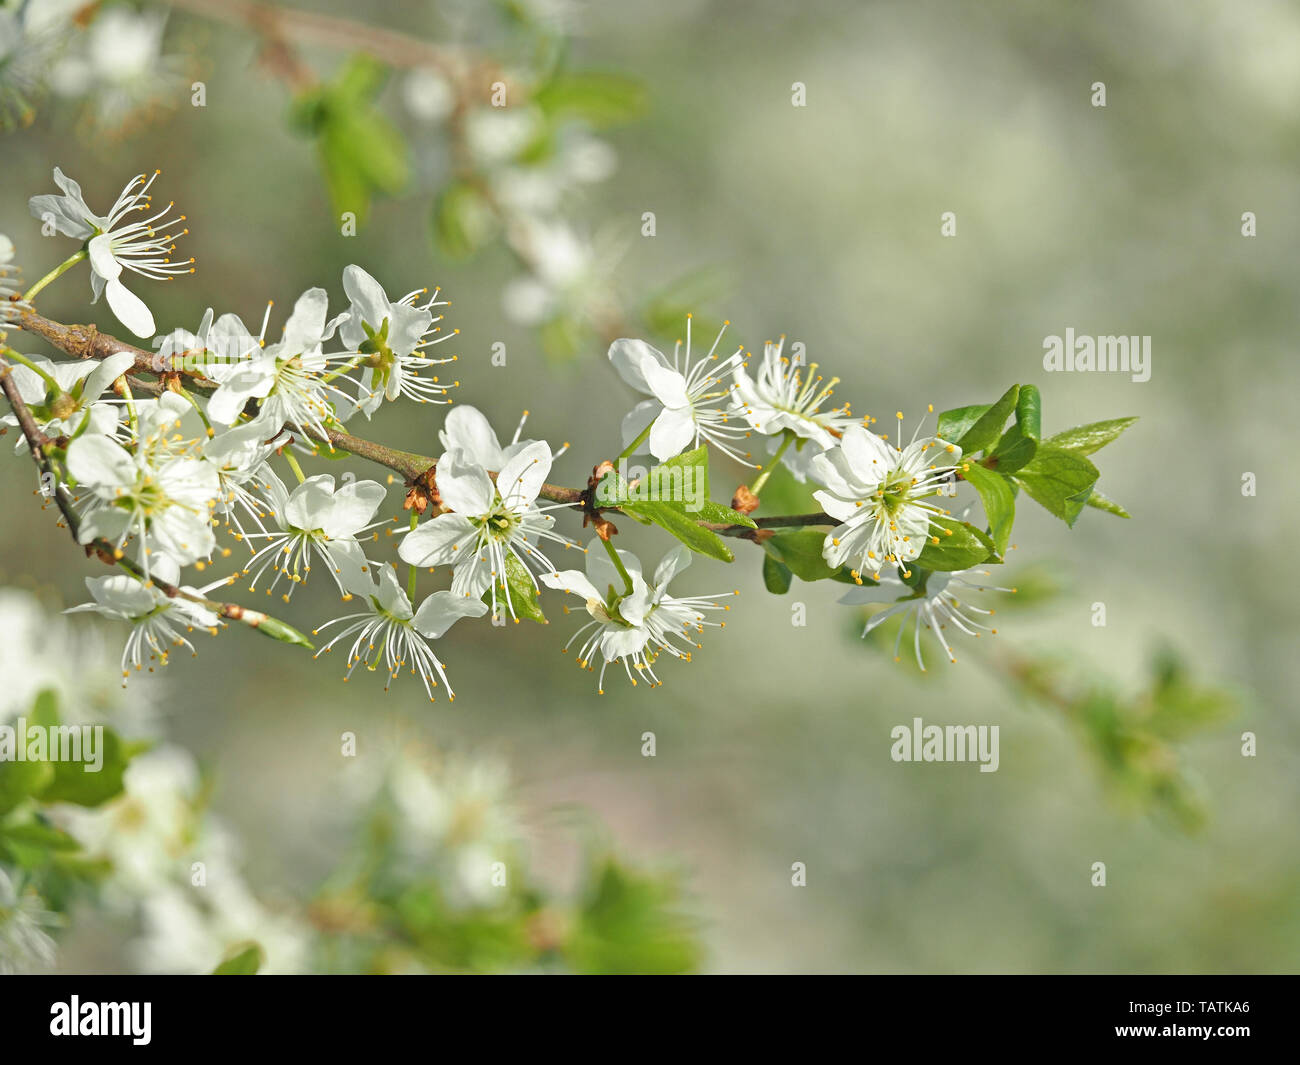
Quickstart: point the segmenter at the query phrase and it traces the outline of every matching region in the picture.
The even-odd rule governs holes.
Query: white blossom
[[[147,582],[125,573],[101,577],[87,577],[84,583],[95,601],[70,608],[65,612],[72,613],[91,611],[114,620],[127,622],[132,628],[122,654],[121,664],[124,679],[132,668],[139,671],[148,659],[165,666],[173,647],[184,647],[196,654],[185,634],[199,626],[213,635],[223,623],[217,613],[208,607],[179,595],[170,597],[152,580]],[[152,577],[174,586],[180,579],[179,567],[168,557],[161,555],[153,560]],[[182,591],[202,596],[212,588],[227,582],[223,579],[204,589],[182,587]]]
[[[350,350],[358,353],[363,371],[360,381],[359,407],[369,417],[386,398],[391,401],[405,396],[419,402],[445,402],[446,392],[458,382],[442,382],[437,376],[421,376],[431,369],[455,361],[455,356],[433,358],[428,355],[428,348],[455,335],[458,330],[444,334],[437,324],[443,317],[433,315],[433,309],[447,304],[438,301],[437,290],[422,304],[416,304],[424,290],[409,293],[396,302],[390,300],[382,287],[369,273],[352,264],[344,270],[343,283],[351,305],[340,323],[339,337]]]
[[[46,968],[53,964],[55,957],[55,944],[45,929],[57,923],[58,917],[47,910],[41,898],[33,891],[19,889],[4,870],[0,867],[0,974],[7,975]]]
[[[592,621],[581,627],[565,646],[564,651],[581,637],[577,658],[578,666],[593,671],[593,657],[598,651],[603,659],[597,686],[602,695],[605,671],[611,662],[621,662],[634,687],[638,684],[636,673],[644,673],[653,687],[662,684],[652,667],[662,653],[689,662],[692,652],[686,648],[700,648],[693,638],[707,626],[725,627],[725,622],[707,620],[707,613],[731,609],[714,601],[737,594],[733,592],[677,598],[666,593],[670,581],[691,563],[690,550],[681,544],[666,552],[649,583],[643,578],[639,561],[631,552],[619,551],[618,555],[632,582],[632,591],[627,591],[626,582],[597,539],[587,549],[586,572],[571,570],[541,576],[546,585],[582,597]]]
[[[53,179],[63,193],[32,196],[28,207],[35,218],[51,222],[59,233],[85,241],[91,267],[92,290],[95,302],[104,294],[115,316],[138,337],[152,337],[155,330],[153,315],[141,299],[128,290],[120,278],[126,269],[152,279],[168,279],[179,274],[194,273],[193,259],[173,264],[174,241],[188,232],[187,228],[165,233],[186,218],[169,219],[173,203],[147,218],[135,217],[153,209],[148,191],[161,171],[155,170],[152,175],[137,175],[125,187],[108,213],[100,216],[88,208],[78,183],[67,177],[56,166]]]
[[[250,590],[256,590],[257,583],[269,568],[275,575],[266,591],[270,595],[282,577],[290,582],[287,600],[294,587],[308,577],[313,561],[318,558],[327,566],[343,596],[348,597],[348,585],[363,582],[368,563],[357,536],[374,527],[371,521],[386,495],[385,487],[373,481],[354,481],[336,486],[334,477],[326,474],[310,477],[287,493],[277,479],[270,482],[272,511],[278,530],[247,534],[250,540],[265,542],[250,559],[242,574],[251,575]]]
[[[749,455],[736,450],[735,441],[749,435],[750,429],[730,403],[731,379],[742,362],[743,348],[720,361],[716,353],[726,328],[725,323],[707,353],[692,363],[691,320],[688,315],[685,345],[676,343],[672,360],[642,340],[622,339],[614,341],[607,354],[622,378],[639,392],[653,397],[638,404],[624,419],[622,429],[624,443],[631,445],[649,426],[648,451],[662,462],[705,440],[742,463]]]
[[[160,551],[184,566],[210,556],[215,546],[211,515],[221,489],[218,473],[202,456],[197,440],[177,440],[171,433],[180,423],[168,405],[155,405],[154,425],[141,424],[142,434],[132,453],[105,435],[83,434],[68,444],[67,470],[85,494],[78,538],[83,545],[101,537],[121,550],[132,535],[139,541],[147,574],[153,552]]]
[[[453,565],[452,591],[458,595],[477,599],[491,588],[493,614],[497,609],[497,589],[500,584],[506,587],[506,606],[512,617],[518,618],[508,579],[511,562],[521,566],[536,586],[533,569],[554,573],[556,569],[538,545],[547,540],[571,547],[570,540],[552,531],[554,519],[537,506],[536,500],[552,464],[550,446],[540,441],[529,444],[506,461],[494,482],[486,470],[456,450],[441,456],[436,467],[436,488],[444,511],[405,535],[398,551],[403,560],[415,566]]]
[[[387,672],[386,691],[404,667],[420,679],[430,700],[434,700],[433,689],[441,682],[447,689],[449,699],[454,700],[454,693],[448,683],[444,665],[433,651],[432,641],[441,638],[459,618],[482,616],[487,610],[486,603],[448,591],[436,592],[427,597],[417,610],[398,581],[393,565],[386,563],[380,568],[377,588],[367,577],[351,585],[353,591],[364,597],[367,610],[327,621],[313,632],[317,634],[334,625],[343,626],[315,656],[327,653],[337,644],[352,636],[353,642],[348,653],[346,680],[363,663],[369,671],[376,671],[382,663]]]
[[[812,458],[813,478],[826,487],[813,494],[828,514],[841,523],[826,536],[822,554],[832,568],[851,563],[853,575],[868,574],[879,580],[881,566],[894,565],[905,570],[905,564],[919,556],[931,534],[932,519],[947,512],[928,500],[937,494],[938,486],[949,481],[961,459],[961,449],[937,437],[914,439],[905,449],[890,444],[858,424],[846,428],[838,446]],[[943,466],[931,461],[930,451],[943,458]]]
[[[922,626],[931,631],[942,646],[950,661],[955,662],[955,654],[943,631],[949,626],[969,636],[978,637],[982,631],[997,634],[997,629],[984,624],[972,615],[988,618],[995,614],[995,610],[981,607],[964,599],[967,590],[978,592],[993,591],[1015,593],[1016,589],[985,584],[979,578],[992,576],[989,570],[968,569],[954,572],[934,571],[927,574],[923,590],[918,591],[890,574],[882,577],[878,585],[851,588],[840,598],[841,603],[855,605],[890,603],[885,609],[872,615],[862,632],[863,638],[891,617],[901,614],[901,622],[895,642],[894,657],[898,662],[901,643],[910,621],[914,623],[914,650],[918,666],[925,671],[920,642]]]

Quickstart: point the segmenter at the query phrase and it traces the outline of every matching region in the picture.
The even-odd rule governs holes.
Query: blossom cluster
[[[440,685],[452,692],[435,644],[461,619],[542,617],[537,596],[548,587],[580,598],[591,619],[574,637],[583,668],[617,664],[631,681],[657,686],[660,656],[687,660],[731,593],[674,596],[667,586],[691,561],[692,538],[666,525],[680,540],[647,579],[637,557],[612,545],[613,528],[590,497],[548,484],[554,462],[568,448],[521,437],[524,421],[505,445],[481,412],[466,404],[450,408],[438,432],[442,452],[417,474],[404,467],[410,525],[397,539],[396,561],[376,548],[398,519],[382,515],[392,482],[304,472],[301,462],[358,448],[348,424],[372,419],[388,401],[449,404],[458,381],[446,379],[441,345],[459,332],[444,329],[438,290],[417,289],[394,299],[377,279],[355,264],[342,273],[346,305],[332,310],[325,288],[310,288],[297,299],[278,337],[267,338],[272,306],[254,330],[234,314],[207,312],[197,327],[158,334],[153,312],[125,279],[168,280],[194,272],[193,260],[175,255],[185,216],[152,204],[156,173],[132,178],[107,213],[93,211],[76,182],[55,169],[56,193],[32,197],[30,212],[47,226],[82,243],[79,251],[23,294],[11,279],[12,243],[0,238],[11,293],[5,325],[22,330],[36,314],[31,304],[44,286],[83,260],[89,264],[92,292],[138,337],[154,337],[155,353],[120,344],[106,357],[64,363],[4,348],[14,387],[45,442],[41,450],[76,538],[120,570],[86,580],[93,601],[81,607],[132,626],[122,658],[124,675],[191,643],[195,629],[214,633],[240,612],[210,597],[218,587],[240,584],[289,600],[314,569],[325,572],[348,607],[312,630],[325,641],[316,654],[344,651],[346,669],[414,674],[431,700]],[[860,587],[846,602],[899,600],[887,614],[903,613],[921,625],[933,629],[951,659],[945,625],[976,635],[985,628],[951,595],[963,574],[946,573],[932,585],[912,583],[915,560],[951,533],[944,504],[967,466],[959,444],[920,430],[877,435],[873,418],[831,403],[837,380],[770,341],[759,356],[724,345],[727,325],[700,351],[689,319],[671,357],[639,339],[616,339],[607,352],[613,368],[641,398],[623,420],[623,459],[644,451],[663,464],[708,450],[746,466],[766,465],[749,490],[753,501],[772,470],[782,462],[823,508],[819,565]],[[557,511],[578,510],[598,534],[584,546],[556,528]],[[232,574],[185,582],[186,569],[200,573],[240,552]],[[760,544],[764,538],[745,514],[709,503]],[[423,570],[448,573],[450,586],[418,595]],[[571,548],[587,553],[585,568],[561,570],[554,558]],[[588,484],[593,489],[612,464],[604,462]]]

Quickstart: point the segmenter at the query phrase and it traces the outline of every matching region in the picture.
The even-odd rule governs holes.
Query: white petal
[[[480,617],[489,609],[481,600],[457,595],[445,590],[434,593],[425,599],[416,613],[413,622],[414,627],[425,636],[434,639],[442,637],[454,623],[463,617]]]
[[[649,451],[661,462],[676,456],[692,443],[695,437],[695,424],[689,408],[665,408],[657,417],[652,427],[649,439]]]
[[[128,352],[119,352],[103,360],[86,379],[82,392],[83,401],[93,401],[99,398],[108,387],[134,365],[134,356]]]
[[[84,435],[69,443],[67,455],[68,472],[78,483],[99,488],[122,487],[134,483],[136,476],[136,467],[131,455],[117,443],[105,436]]]
[[[445,451],[462,450],[470,460],[488,469],[500,469],[503,462],[501,444],[485,416],[475,407],[468,405],[455,405],[447,416],[439,437]]]
[[[643,393],[649,394],[651,390],[643,368],[648,364],[664,365],[663,355],[643,340],[623,338],[614,341],[608,351],[608,357],[621,377],[635,389]]]
[[[114,280],[119,278],[123,268],[113,255],[111,239],[107,234],[100,234],[89,241],[87,247],[90,263],[94,271],[106,280]]]
[[[399,546],[398,553],[400,558],[409,564],[419,566],[436,566],[454,562],[467,551],[472,550],[474,541],[471,536],[475,528],[466,516],[459,514],[442,514],[418,526],[404,537]],[[458,550],[453,550],[453,546],[463,540],[467,543]]]
[[[844,432],[840,447],[853,474],[867,483],[877,483],[898,464],[899,457],[897,452],[877,435],[870,432],[861,425],[850,425]]]
[[[587,601],[594,600],[603,603],[604,595],[591,582],[585,574],[577,570],[567,570],[554,573],[541,573],[540,580],[548,587],[577,595]]]
[[[651,393],[667,407],[675,408],[688,406],[685,377],[679,372],[661,365],[653,360],[643,363],[642,369]]]
[[[651,424],[663,408],[657,400],[647,399],[639,403],[622,418],[621,429],[622,441],[625,447],[631,445]],[[644,454],[644,444],[637,453]]]
[[[333,501],[334,481],[332,475],[322,474],[310,477],[293,489],[284,508],[284,519],[295,528],[306,530],[323,529],[326,515]]]
[[[298,299],[286,325],[282,343],[286,352],[301,354],[319,344],[323,336],[328,309],[328,296],[323,288],[315,287],[304,292]]]
[[[413,615],[411,603],[398,579],[392,563],[385,563],[380,570],[378,591],[376,595],[381,607],[389,613],[402,620],[410,619]]]
[[[497,490],[506,504],[515,509],[534,501],[551,469],[552,459],[550,448],[545,442],[538,441],[531,444],[506,462],[497,476]]]
[[[462,452],[453,451],[444,455],[436,465],[435,482],[438,493],[445,507],[468,516],[480,517],[489,513],[495,499],[495,489],[486,471],[480,466],[467,459]]]
[[[324,516],[322,527],[327,536],[334,538],[347,538],[355,535],[365,526],[370,523],[387,494],[386,488],[375,481],[366,480],[345,484],[338,489]]]
[[[147,338],[154,335],[155,327],[153,315],[143,301],[132,293],[118,279],[112,279],[107,282],[105,292],[109,305],[118,320],[139,338]]]
[[[677,545],[666,553],[655,570],[653,582],[656,591],[662,591],[676,575],[689,566],[691,561],[691,551],[684,545]]]

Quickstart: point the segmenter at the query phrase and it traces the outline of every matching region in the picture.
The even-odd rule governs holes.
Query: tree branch
[[[104,358],[124,351],[136,355],[136,371],[155,374],[174,373],[192,378],[203,388],[217,384],[185,368],[163,370],[156,355],[100,331],[93,325],[67,325],[46,318],[29,310],[19,320],[19,325],[43,337],[59,349],[78,358]],[[436,458],[405,451],[358,437],[338,429],[329,429],[323,434],[308,431],[307,436],[315,442],[338,448],[399,473],[410,485],[435,468]],[[759,530],[816,525],[833,525],[837,522],[827,514],[819,512],[799,515],[760,517],[753,519]],[[547,500],[587,510],[589,494],[579,489],[547,483],[542,486],[539,495]],[[701,522],[703,526],[725,536],[753,539],[756,530],[744,525],[727,525]],[[139,382],[144,389],[153,392],[161,391],[147,382]],[[600,510],[620,510],[616,507],[601,507]]]
[[[90,554],[96,554],[108,564],[120,566],[139,580],[157,587],[169,598],[181,598],[200,605],[221,617],[236,621],[255,629],[262,628],[275,638],[311,647],[310,643],[294,629],[262,612],[248,609],[239,604],[212,600],[145,573],[136,563],[124,557],[116,546],[99,537],[83,545],[78,541],[79,518],[46,451],[51,440],[38,426],[12,379],[11,365],[0,360],[0,387],[9,403],[40,472],[50,478],[52,498],[63,517],[74,540]]]

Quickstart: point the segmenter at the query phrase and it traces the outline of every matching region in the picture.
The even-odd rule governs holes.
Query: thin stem
[[[23,295],[24,302],[29,302],[48,285],[59,278],[65,272],[82,261],[88,259],[88,250],[83,247],[32,285]]]
[[[299,463],[290,450],[287,449],[283,451],[283,455],[296,477],[299,484],[304,483],[306,479],[305,475]]]
[[[18,363],[39,375],[49,386],[53,388],[56,395],[61,394],[64,390],[57,380],[47,371],[34,362],[12,348],[4,347],[0,352],[6,360]]]
[[[654,422],[653,421],[622,451],[618,457],[619,460],[631,457],[640,446],[649,436],[653,427]]]
[[[625,594],[629,595],[633,593],[634,587],[632,579],[611,540],[601,538],[601,541],[604,545],[614,565],[624,580],[625,586]]]
[[[131,428],[132,436],[138,440],[139,434],[138,417],[133,394],[124,374],[119,380],[122,388],[122,395],[126,406],[128,417],[128,422]]]
[[[798,435],[793,430],[787,429],[783,433],[783,440],[772,458],[749,488],[751,492],[758,495],[771,473],[779,464],[785,452]]]

